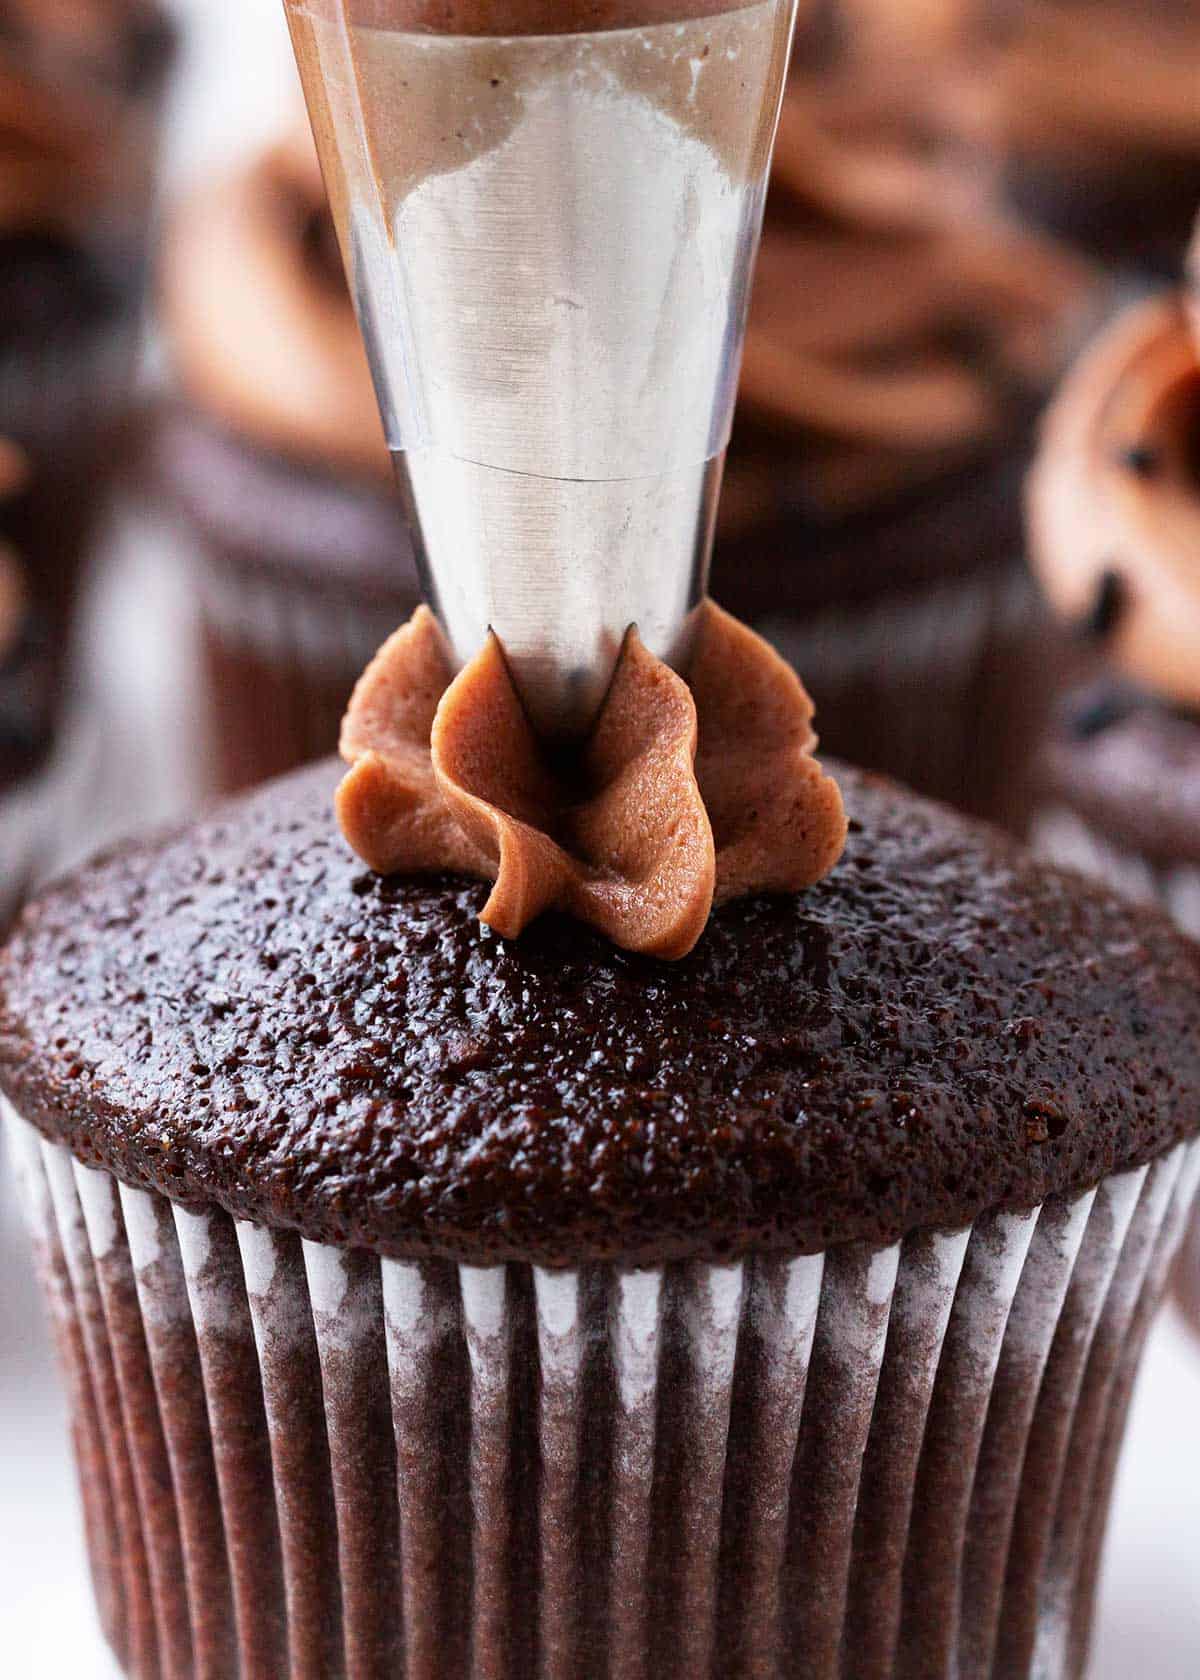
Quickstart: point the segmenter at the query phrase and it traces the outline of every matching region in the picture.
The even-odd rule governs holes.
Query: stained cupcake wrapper
[[[57,786],[53,775],[42,772],[21,782],[0,797],[0,931],[6,929],[30,890],[40,851],[54,820]]]
[[[1033,848],[1050,861],[1078,869],[1101,880],[1134,901],[1160,904],[1188,936],[1200,940],[1200,867],[1183,862],[1157,863],[1124,848],[1068,807],[1055,805],[1038,812],[1031,836]],[[1177,1274],[1178,1295],[1191,1319],[1200,1325],[1200,1223],[1194,1222],[1184,1242]]]
[[[799,671],[817,706],[816,722],[824,750],[889,774],[922,792],[1020,830],[1028,819],[1030,804],[1027,763],[1049,701],[1044,621],[1028,576],[1016,565],[986,575],[944,581],[904,594],[823,610],[800,619],[768,618],[758,626]]]
[[[1006,161],[1000,186],[1020,222],[1043,228],[1055,237],[1122,271],[1135,285],[1175,284],[1194,229],[1196,203],[1200,193],[1200,157],[1184,148],[1174,153],[1168,147],[1136,153],[1120,146],[1103,148],[1092,137],[1057,159],[1049,154],[1022,153]],[[1146,180],[1155,180],[1154,194],[1146,194]]]
[[[221,791],[238,791],[336,750],[341,718],[358,675],[415,603],[344,603],[297,578],[273,578],[240,568],[234,572],[200,543],[187,574],[194,591],[207,684],[215,779]]]
[[[0,426],[8,436],[17,438],[36,453],[55,451],[77,455],[94,468],[100,442],[108,445],[112,424],[123,418],[133,385],[141,312],[140,296],[135,292],[123,311],[115,311],[89,329],[77,331],[44,343],[16,346],[0,358]],[[111,465],[111,447],[100,464],[105,469]]]
[[[1083,1665],[1107,1507],[1134,1371],[1200,1172],[1198,1143],[1026,1214],[991,1214],[961,1233],[923,1233],[879,1252],[855,1244],[814,1256],[634,1271],[382,1262],[232,1220],[223,1213],[191,1214],[79,1163],[9,1114],[71,1398],[89,1544],[103,1626],[120,1659],[135,1676],[409,1676],[411,1680],[752,1677],[1078,1675]]]
[[[101,727],[97,716],[77,706],[52,757],[34,773],[0,793],[0,932],[5,930],[31,890],[73,859],[71,852],[87,806],[95,790],[101,767]]]

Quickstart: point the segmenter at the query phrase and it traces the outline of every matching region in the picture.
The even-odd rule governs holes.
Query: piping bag
[[[705,598],[716,503],[736,392],[749,287],[797,0],[713,9],[712,0],[284,0],[334,217],[430,607],[392,637],[361,678],[342,727],[341,752],[353,766],[338,790],[338,818],[349,845],[379,874],[454,869],[494,883],[480,920],[510,938],[548,909],[569,913],[628,950],[674,959],[693,949],[716,902],[758,891],[794,892],[820,878],[840,854],[846,826],[838,789],[813,760],[812,706],[797,677],[769,647]]]
[[[605,697],[627,627],[634,624],[647,651],[679,669],[706,584],[717,495],[733,409],[750,281],[797,0],[762,0],[734,9],[714,0],[285,0],[295,52],[399,485],[415,532],[424,587],[457,664],[469,662],[493,628],[534,728],[547,741],[583,736]]]

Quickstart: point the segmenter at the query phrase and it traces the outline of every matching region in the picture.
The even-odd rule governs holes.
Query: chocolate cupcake
[[[1098,258],[1132,274],[1175,278],[1200,198],[1200,109],[1195,96],[1200,77],[1200,37],[1193,0],[1016,0],[992,11],[1002,21],[988,73],[992,135],[1014,209]]]
[[[801,37],[784,106],[751,307],[738,410],[719,517],[713,593],[756,624],[796,663],[819,702],[828,749],[1019,830],[1028,818],[1028,752],[1044,717],[1054,657],[1051,632],[1022,567],[1019,489],[1032,417],[1097,303],[1092,271],[1054,246],[990,218],[969,163],[946,145],[946,116],[927,97],[941,83],[931,58],[855,48],[853,33],[819,41],[815,27]]]
[[[1170,294],[1130,310],[1107,330],[1067,381],[1049,416],[1029,495],[1031,554],[1050,601],[1090,650],[1095,672],[1064,701],[1047,740],[1039,769],[1043,804],[1035,824],[1036,845],[1044,854],[1096,874],[1135,900],[1158,901],[1192,937],[1200,937],[1200,600],[1195,567],[1200,550],[1200,356],[1184,298]],[[1180,1275],[1186,1299],[1194,1309],[1200,1301],[1200,1237],[1198,1231],[1187,1244]]]
[[[808,893],[744,896],[718,907],[691,954],[673,966],[618,950],[594,931],[552,914],[511,942],[474,922],[488,890],[462,875],[373,876],[346,850],[330,815],[333,767],[320,763],[168,838],[119,850],[35,902],[0,962],[0,1065],[71,1395],[96,1586],[106,1633],[129,1674],[415,1675],[806,1675],[1081,1674],[1107,1506],[1133,1370],[1200,1168],[1200,958],[1161,916],[1031,862],[1016,844],[858,771],[839,771],[851,819],[845,860]]]
[[[212,778],[218,788],[237,790],[329,752],[336,742],[339,721],[359,670],[419,597],[412,545],[391,481],[390,463],[311,139],[306,130],[196,195],[179,210],[167,241],[160,299],[180,395],[155,422],[150,465],[152,485],[180,532],[196,592],[213,746]]]
[[[15,546],[22,557],[47,682],[61,684],[81,566],[122,450],[142,302],[159,107],[171,56],[171,34],[158,11],[140,0],[11,0],[0,15],[0,91],[5,103],[0,158],[0,435],[17,442],[30,462],[22,491],[4,502],[0,538]]]
[[[1200,358],[1182,297],[1170,294],[1133,307],[1107,328],[1068,378],[1048,415],[1028,494],[1030,555],[1052,607],[1088,650],[1093,675],[1065,700],[1047,743],[1040,772],[1044,809],[1037,820],[1039,843],[1060,857],[1106,876],[1131,896],[1161,900],[1192,935],[1200,934],[1200,595],[1194,570],[1200,547]]]

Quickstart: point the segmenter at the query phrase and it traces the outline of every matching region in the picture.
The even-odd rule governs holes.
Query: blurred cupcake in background
[[[1028,498],[1031,556],[1051,603],[1091,647],[1097,670],[1061,707],[1045,748],[1040,772],[1045,803],[1036,823],[1036,843],[1043,853],[1105,879],[1134,899],[1162,902],[1186,932],[1200,939],[1200,347],[1187,297],[1175,293],[1132,307],[1104,333],[1066,382],[1049,415]],[[1200,1324],[1200,1227],[1192,1227],[1176,1276],[1191,1320]]]
[[[1010,200],[1017,212],[1123,270],[1173,278],[1177,273],[1200,192],[1200,28],[1193,0],[991,0],[994,56],[988,73],[990,133]]]
[[[1022,567],[1019,491],[1032,419],[1098,306],[1095,271],[1051,242],[1016,231],[990,215],[974,158],[952,145],[948,94],[958,83],[954,8],[935,7],[919,32],[896,7],[860,3],[825,10],[800,37],[785,100],[751,307],[738,412],[721,505],[713,593],[758,624],[801,670],[819,705],[823,746],[1019,830],[1028,816],[1028,752],[1043,719],[1050,671],[1049,632]]]
[[[158,10],[138,0],[5,0],[0,15],[0,432],[24,450],[30,471],[0,512],[0,538],[15,545],[25,567],[29,621],[44,650],[49,684],[62,679],[82,563],[122,452],[143,301],[159,113],[172,53],[172,33]]]
[[[1183,297],[1168,295],[1133,306],[1107,328],[1068,377],[1048,414],[1027,495],[1031,563],[1053,609],[1087,649],[1094,673],[1065,700],[1050,732],[1039,773],[1045,805],[1036,822],[1039,844],[1054,856],[1109,878],[1131,897],[1162,900],[1186,931],[1200,937],[1200,357]]]
[[[418,595],[412,546],[392,483],[389,457],[311,138],[306,128],[188,198],[174,216],[165,245],[160,301],[176,391],[154,423],[149,465],[151,488],[181,533],[196,603],[209,707],[213,780],[223,790],[237,790],[332,750],[354,680],[376,648],[411,611]]]

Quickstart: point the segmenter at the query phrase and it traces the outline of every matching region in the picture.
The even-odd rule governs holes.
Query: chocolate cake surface
[[[188,1205],[216,1202],[241,1218],[391,1255],[569,1264],[614,1257],[630,1264],[768,1250],[801,1253],[856,1237],[884,1243],[918,1227],[961,1226],[986,1207],[1028,1207],[1154,1157],[1200,1125],[1200,954],[1156,912],[1135,910],[1075,877],[1033,865],[1020,847],[877,779],[839,768],[852,828],[845,859],[827,880],[799,897],[746,899],[718,910],[692,956],[672,966],[626,956],[574,923],[548,918],[508,945],[475,922],[487,888],[452,877],[379,879],[349,854],[330,814],[335,767],[324,762],[231,805],[186,832],[117,851],[33,904],[0,962],[0,1084],[23,1116],[85,1160]]]

